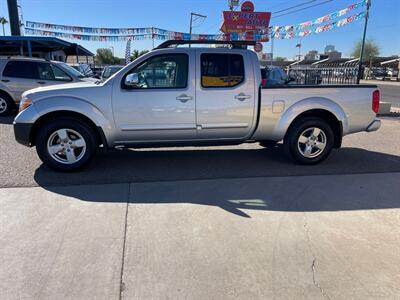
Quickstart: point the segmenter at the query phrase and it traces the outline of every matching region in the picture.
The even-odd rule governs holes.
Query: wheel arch
[[[4,89],[2,88],[0,88],[0,95],[4,95],[10,98],[12,103],[11,105],[12,105],[14,109],[18,107],[17,106],[14,99],[10,93]]]
[[[305,117],[318,117],[328,122],[334,131],[335,137],[334,148],[340,148],[343,135],[347,132],[348,128],[347,116],[341,106],[340,106],[335,102],[327,98],[319,97],[310,97],[297,102],[286,110],[280,119],[275,129],[275,136],[278,136],[280,140],[286,135],[291,126],[298,120]]]
[[[341,147],[343,132],[343,126],[341,121],[339,121],[337,117],[331,112],[327,110],[323,109],[313,109],[304,112],[295,117],[289,126],[286,133],[287,134],[293,125],[299,120],[303,118],[310,117],[316,117],[328,122],[332,129],[334,134],[334,148],[339,148]]]
[[[31,146],[35,146],[37,133],[41,126],[47,122],[62,117],[69,117],[74,118],[83,122],[90,126],[92,130],[96,133],[96,140],[98,141],[98,145],[102,144],[105,149],[107,149],[107,141],[102,127],[97,125],[93,120],[81,113],[75,111],[67,110],[61,110],[57,111],[52,111],[40,116],[35,122],[32,127],[29,137],[29,142]]]

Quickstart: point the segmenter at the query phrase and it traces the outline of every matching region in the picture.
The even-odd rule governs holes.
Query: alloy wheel
[[[327,138],[325,132],[321,129],[317,127],[310,127],[303,131],[300,135],[297,143],[298,149],[301,155],[307,158],[314,158],[318,156],[323,152],[326,147],[327,143]]]
[[[71,129],[66,128],[62,128],[57,130],[49,136],[47,144],[47,150],[51,157],[58,162],[65,164],[73,164],[79,161],[83,157],[85,153],[87,148],[86,143],[82,135],[76,131]]]
[[[6,100],[0,97],[0,113],[4,113],[7,109],[8,105]]]

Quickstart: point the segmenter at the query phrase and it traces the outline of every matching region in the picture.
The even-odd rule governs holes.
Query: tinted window
[[[187,84],[188,70],[188,56],[185,54],[172,54],[168,55],[158,55],[147,60],[133,69],[130,73],[137,73],[139,78],[139,84],[137,88],[147,89],[156,88],[186,88]]]
[[[54,80],[54,75],[51,67],[50,64],[46,63],[38,63],[38,68],[39,78],[43,80]]]
[[[35,79],[39,79],[37,64],[36,62],[22,61],[12,61],[8,62],[3,72],[3,76],[21,78]]]
[[[54,76],[54,80],[65,81],[70,81],[72,80],[70,76],[65,73],[62,69],[54,65],[51,65],[51,68]]]
[[[230,54],[201,54],[201,83],[203,87],[232,87],[237,85],[244,81],[244,64],[242,55]]]

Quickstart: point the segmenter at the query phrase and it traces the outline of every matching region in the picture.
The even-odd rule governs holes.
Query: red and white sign
[[[241,7],[241,11],[244,12],[254,12],[254,4],[250,1],[246,1],[242,3]]]
[[[262,52],[263,48],[263,45],[259,42],[257,42],[254,46],[254,51],[258,53],[261,52]]]
[[[269,26],[269,22],[271,17],[271,12],[254,12],[254,7],[253,3],[249,1],[245,1],[241,7],[241,11],[223,11],[223,15],[224,21],[221,27],[221,31],[225,33],[230,33],[235,32],[239,33],[248,32],[259,30],[267,30]]]

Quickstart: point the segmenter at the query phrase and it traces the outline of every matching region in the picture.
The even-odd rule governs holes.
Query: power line
[[[278,11],[273,12],[273,14],[282,12],[293,9],[294,8],[295,8],[306,5],[306,4],[311,3],[316,1],[318,0],[311,0],[300,4],[298,4],[294,6],[289,7]]]
[[[274,16],[270,19],[276,18],[287,15],[292,14],[296,12],[305,10],[311,8],[322,5],[323,4],[334,1],[332,0],[328,0],[326,1],[312,5],[302,8],[286,13],[275,16]]]

